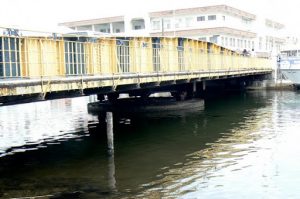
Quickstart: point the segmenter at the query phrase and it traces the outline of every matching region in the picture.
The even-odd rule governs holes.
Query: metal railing
[[[79,76],[86,75],[90,76],[97,75],[127,74],[138,73],[142,74],[163,72],[167,73],[174,72],[211,71],[209,72],[220,71],[245,70],[272,70],[272,65],[271,60],[263,58],[251,57],[247,57],[226,49],[217,53],[213,53],[211,49],[201,48],[191,45],[187,45],[179,47],[175,45],[168,45],[163,42],[153,45],[151,38],[144,38],[138,37],[129,39],[109,38],[98,38],[81,40],[76,37],[44,37],[4,35],[0,37],[0,79],[15,78],[27,78],[58,77]],[[162,38],[166,40],[175,40],[178,38]],[[201,41],[193,41],[194,43]]]

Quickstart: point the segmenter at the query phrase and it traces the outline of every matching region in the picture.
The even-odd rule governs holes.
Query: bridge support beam
[[[109,155],[113,155],[114,153],[114,147],[113,130],[113,113],[111,112],[107,112],[106,115],[107,131],[107,139],[108,153]]]

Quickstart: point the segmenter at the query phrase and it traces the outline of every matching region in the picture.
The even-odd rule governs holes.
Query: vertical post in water
[[[116,186],[115,171],[115,167],[114,156],[113,154],[108,157],[108,186],[112,192],[113,191],[116,190]]]
[[[195,97],[197,92],[197,87],[196,83],[198,82],[194,81],[193,84],[193,97]]]
[[[202,88],[204,90],[206,90],[206,81],[203,81]]]
[[[106,114],[107,130],[107,137],[108,151],[109,155],[113,155],[114,154],[114,150],[113,135],[113,116],[112,112],[107,112]]]

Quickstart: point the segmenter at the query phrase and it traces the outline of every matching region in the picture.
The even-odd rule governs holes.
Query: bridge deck
[[[152,37],[108,38],[96,38],[76,36],[32,36],[7,35],[9,36],[0,36],[0,98],[12,96],[18,96],[36,94],[46,95],[48,93],[54,92],[78,90],[83,92],[87,89],[98,89],[109,87],[114,90],[123,85],[134,85],[139,88],[148,83],[159,85],[163,82],[173,84],[179,81],[200,81],[204,79],[229,78],[240,76],[271,73],[272,69],[272,62],[268,59],[245,56],[229,49],[207,42],[183,38]]]
[[[86,76],[86,75],[70,77],[54,77],[31,79],[8,79],[0,81],[0,96],[9,96],[28,95],[38,93],[45,95],[52,92],[67,91],[78,90],[84,92],[85,89],[99,89],[107,87],[111,87],[111,91],[117,90],[117,87],[123,85],[136,85],[137,89],[143,87],[143,84],[152,83],[156,83],[157,86],[164,82],[168,82],[168,84],[175,84],[179,81],[183,81],[189,82],[196,81],[200,81],[212,79],[224,79],[252,75],[267,74],[273,71],[266,69],[242,69],[244,70],[220,71],[200,71],[165,73],[161,72],[157,73],[151,73],[145,74],[141,73],[133,74],[125,74],[103,75]]]

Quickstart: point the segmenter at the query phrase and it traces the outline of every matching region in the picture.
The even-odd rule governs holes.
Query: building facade
[[[285,40],[282,34],[285,27],[284,25],[273,20],[258,17],[257,15],[225,5],[217,5],[213,6],[199,7],[180,9],[168,10],[145,13],[145,16],[121,16],[80,21],[69,22],[60,24],[78,31],[84,31],[89,30],[109,33],[118,36],[122,35],[131,36],[156,36],[179,37],[184,37],[212,42],[227,48],[241,52],[246,51],[251,52],[255,52],[258,56],[267,57],[278,54],[284,44]]]

